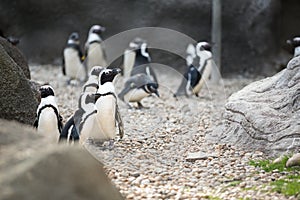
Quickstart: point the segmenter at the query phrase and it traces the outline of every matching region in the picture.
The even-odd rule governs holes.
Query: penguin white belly
[[[116,123],[115,119],[116,105],[116,101],[114,97],[110,95],[108,96],[104,96],[96,102],[97,114],[96,112],[93,125],[93,129],[89,135],[91,137],[94,139],[101,140],[107,140],[114,139],[116,135]]]
[[[138,102],[142,100],[144,98],[150,95],[147,93],[142,89],[135,89],[130,91],[124,96],[124,100],[128,102]]]
[[[45,108],[40,114],[38,123],[38,127],[37,130],[39,134],[46,135],[44,136],[50,139],[48,140],[54,143],[58,141],[59,134],[57,117],[52,108]]]
[[[93,132],[97,131],[97,129],[94,130],[95,117],[96,114],[94,114],[90,115],[85,121],[83,125],[82,123],[82,127],[80,131],[80,142],[83,143],[84,143],[87,138],[92,137],[93,134],[94,136]],[[77,126],[77,129],[79,129],[79,126]]]
[[[197,85],[193,88],[193,92],[194,94],[198,94],[202,87],[203,87],[203,83],[204,84],[208,81],[211,74],[212,68],[212,62],[210,59],[208,62],[207,60],[207,65],[206,65],[202,75],[201,74],[201,78]]]
[[[106,61],[104,57],[104,53],[100,43],[93,43],[89,45],[88,53],[87,57],[87,61],[88,71],[90,71],[92,67],[97,66],[101,66],[106,67],[107,65]]]
[[[66,75],[73,79],[77,79],[78,80],[83,81],[85,77],[85,72],[83,64],[81,62],[77,51],[71,48],[68,48],[64,50],[65,65]]]
[[[130,50],[125,50],[124,55],[123,68],[124,66],[124,75],[125,77],[129,77],[131,72],[134,65],[136,54],[134,51]]]

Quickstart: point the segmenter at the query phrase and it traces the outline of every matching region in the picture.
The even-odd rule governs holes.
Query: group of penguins
[[[78,103],[78,108],[63,127],[62,118],[55,100],[54,89],[49,85],[44,85],[40,87],[41,101],[37,109],[36,118],[34,125],[39,133],[52,136],[52,141],[80,142],[81,143],[85,142],[88,137],[96,141],[109,141],[109,147],[113,146],[116,135],[116,126],[121,139],[124,134],[123,122],[118,107],[117,99],[119,99],[127,103],[128,107],[132,103],[136,102],[139,109],[143,107],[141,100],[144,98],[153,94],[160,98],[158,90],[159,85],[155,72],[151,66],[151,60],[146,41],[140,38],[136,38],[129,43],[129,47],[124,52],[123,62],[124,76],[128,78],[121,92],[117,95],[115,91],[114,80],[117,75],[121,73],[120,68],[112,68],[107,65],[106,57],[102,42],[101,35],[105,28],[99,25],[94,25],[90,28],[87,40],[85,44],[85,53],[83,54],[80,49],[79,34],[75,31],[69,36],[66,46],[63,51],[63,65],[62,70],[64,75],[68,77],[68,84],[75,80],[84,83]],[[187,70],[181,84],[175,96],[198,94],[202,86],[209,77],[211,72],[212,62],[211,45],[207,42],[200,42],[195,45],[190,44],[187,48],[187,58],[186,56]]]
[[[53,141],[81,141],[82,144],[87,138],[91,138],[96,141],[109,141],[109,146],[112,147],[116,136],[116,127],[118,127],[120,139],[124,136],[124,131],[122,119],[118,107],[117,99],[126,102],[130,107],[130,103],[137,102],[138,108],[142,108],[141,100],[146,97],[154,94],[159,97],[157,76],[151,66],[151,58],[147,46],[147,42],[140,38],[136,38],[129,43],[129,48],[125,50],[123,60],[124,76],[128,78],[124,85],[123,90],[117,95],[115,91],[114,80],[117,75],[121,73],[121,69],[108,67],[105,56],[105,52],[101,43],[101,33],[106,29],[99,25],[95,25],[90,28],[87,41],[85,45],[85,54],[83,55],[80,49],[79,35],[75,32],[70,35],[63,53],[63,74],[69,77],[69,83],[73,79],[85,82],[78,102],[78,107],[74,114],[69,118],[64,126],[55,100],[54,89],[49,85],[44,85],[40,87],[41,101],[37,109],[36,118],[34,125],[39,133],[52,136]],[[211,46],[208,42],[199,42],[195,45],[189,44],[186,50],[187,55],[186,60],[187,69],[183,79],[177,91],[173,96],[187,95],[185,96],[195,95],[197,96],[203,85],[209,78],[211,74],[213,61],[212,59]],[[295,56],[300,55],[300,38],[296,37],[288,41],[294,48]]]

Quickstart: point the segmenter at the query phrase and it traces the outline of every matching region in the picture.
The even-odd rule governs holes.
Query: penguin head
[[[143,39],[138,37],[137,36],[134,40],[129,43],[129,46],[130,48],[135,50],[136,49],[140,49],[141,45],[144,43],[145,43],[147,42]]]
[[[99,66],[95,66],[91,69],[90,74],[90,76],[99,76],[99,75],[104,68],[105,67]]]
[[[45,98],[49,96],[55,96],[54,93],[54,89],[49,85],[44,85],[42,86],[41,86],[39,90],[41,94],[41,98]]]
[[[122,70],[118,68],[114,68],[112,69],[103,69],[100,74],[99,77],[99,81],[100,85],[102,85],[108,82],[112,82],[114,80],[115,76],[119,74],[121,71]]]
[[[89,34],[93,34],[94,33],[99,35],[105,31],[107,29],[105,27],[98,25],[93,25],[90,29]]]
[[[210,51],[211,53],[211,47],[210,43],[203,41],[205,42],[201,42],[197,43],[196,47],[196,51]]]
[[[73,34],[72,32],[68,39],[68,44],[79,44],[79,34],[77,32],[73,32]]]
[[[149,83],[145,85],[145,91],[150,94],[154,93],[155,95],[156,93],[156,96],[160,97],[159,93],[158,92],[158,84],[153,82],[151,83]]]
[[[299,47],[300,45],[300,37],[294,37],[293,39],[289,40],[287,40],[287,44],[292,45],[295,49],[295,47]]]

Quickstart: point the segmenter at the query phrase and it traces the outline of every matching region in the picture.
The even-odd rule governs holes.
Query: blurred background
[[[64,46],[70,33],[74,31],[79,31],[82,48],[86,39],[88,30],[93,24],[99,24],[106,27],[103,37],[104,40],[116,34],[130,29],[142,27],[160,27],[172,29],[185,34],[197,41],[203,40],[211,41],[212,0],[166,0],[162,1],[154,0],[145,0],[141,1],[135,0],[90,0],[86,1],[68,0],[63,1],[57,0],[0,0],[0,27],[4,35],[12,35],[20,39],[19,47],[28,59],[29,63],[48,64],[60,64]],[[259,75],[268,76],[281,70],[292,56],[292,49],[286,44],[286,40],[300,34],[300,0],[222,0],[222,75],[227,76],[240,74],[246,76],[255,76]],[[152,49],[153,61],[171,66],[180,71],[186,67],[183,59],[171,53]],[[125,41],[124,45],[131,41]]]

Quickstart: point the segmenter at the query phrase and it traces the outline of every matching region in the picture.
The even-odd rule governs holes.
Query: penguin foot
[[[138,106],[137,109],[149,109],[149,107],[145,107],[140,103],[142,102],[137,102]]]
[[[128,109],[132,109],[133,107],[128,103],[127,102]]]
[[[113,139],[109,141],[108,150],[112,150],[114,147],[114,140]]]

